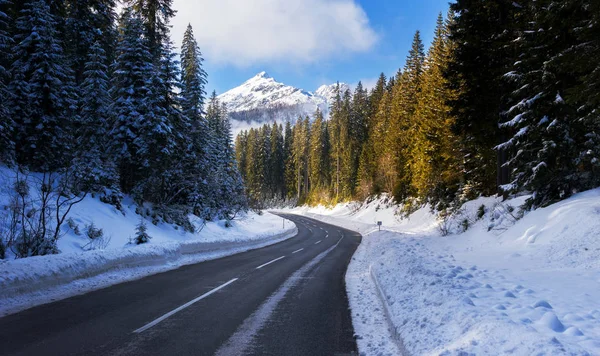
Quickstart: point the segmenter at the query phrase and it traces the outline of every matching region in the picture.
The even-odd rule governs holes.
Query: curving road
[[[293,215],[282,215],[296,223],[299,231],[296,237],[268,247],[185,267],[33,308],[0,319],[0,355],[312,355],[357,355],[343,274],[361,238],[357,233],[304,217]]]

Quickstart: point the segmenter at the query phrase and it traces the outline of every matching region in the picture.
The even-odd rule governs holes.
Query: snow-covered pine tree
[[[112,127],[111,106],[112,102],[109,94],[110,86],[105,52],[100,42],[96,41],[89,49],[80,87],[80,110],[79,120],[76,131],[76,147],[75,151],[76,164],[81,176],[88,185],[88,189],[96,191],[108,186],[114,189],[118,187],[118,174],[114,165],[114,157],[110,154],[108,133]]]
[[[514,89],[511,94],[512,104],[506,111],[507,121],[501,124],[516,133],[499,147],[511,149],[515,153],[509,162],[512,169],[513,181],[510,186],[510,191],[529,191],[534,194],[528,203],[533,207],[544,206],[558,200],[563,199],[578,191],[590,188],[599,183],[590,180],[590,168],[580,164],[580,150],[587,140],[585,122],[578,114],[578,103],[567,96],[581,82],[576,73],[564,69],[568,66],[564,55],[577,45],[577,31],[571,31],[584,8],[579,2],[546,0],[529,3],[526,8],[529,17],[514,42],[520,58],[505,76],[514,83]],[[592,127],[590,132],[597,132],[598,126]]]
[[[144,35],[143,23],[139,15],[127,7],[119,19],[119,36],[117,46],[117,57],[113,67],[113,75],[112,96],[114,101],[112,110],[115,122],[113,129],[110,135],[120,172],[121,188],[125,193],[131,193],[140,181],[146,177],[144,169],[148,167],[150,157],[146,156],[151,148],[147,146],[151,144],[145,135],[151,130],[155,129],[163,131],[168,129],[161,125],[154,125],[150,119],[149,114],[152,108],[150,100],[152,96],[148,81],[156,76],[152,62],[152,58],[148,49]]]
[[[238,212],[246,209],[247,205],[242,178],[237,168],[234,149],[232,142],[231,129],[225,106],[221,104],[217,98],[216,92],[213,92],[209,101],[206,113],[207,124],[210,131],[210,143],[212,148],[212,152],[210,152],[208,161],[209,173],[207,179],[209,183],[208,188],[211,195],[210,201],[215,213],[222,217],[228,218],[234,215]]]
[[[290,122],[286,120],[284,131],[284,136],[283,153],[285,165],[284,168],[285,194],[286,199],[291,199],[295,194],[294,174],[295,172],[293,162],[293,157],[292,152],[294,140],[293,130]]]
[[[270,146],[270,157],[269,170],[271,186],[270,188],[272,197],[279,200],[284,198],[283,194],[285,182],[284,181],[283,136],[282,127],[275,122],[271,127]]]
[[[145,219],[142,215],[142,217],[140,217],[140,221],[136,227],[136,234],[134,240],[135,243],[139,245],[140,244],[147,243],[152,238],[147,232],[147,224]]]
[[[523,1],[492,0],[488,1],[458,0],[449,6],[454,15],[450,30],[450,38],[456,45],[451,63],[446,73],[450,84],[459,91],[459,96],[449,103],[456,118],[456,123],[453,128],[456,134],[461,138],[467,184],[474,187],[475,193],[490,195],[498,192],[498,184],[506,184],[508,171],[500,166],[506,161],[506,152],[499,150],[494,151],[493,147],[504,140],[504,131],[498,129],[500,118],[500,111],[507,89],[503,84],[502,77],[516,60],[510,41],[514,40],[515,27],[519,26],[520,16],[524,11]]]
[[[237,167],[232,139],[231,127],[224,103],[220,109],[221,135],[221,139],[222,145],[220,149],[223,154],[221,166],[222,172],[221,184],[220,188],[223,205],[221,209],[221,216],[226,219],[231,220],[239,213],[247,210],[248,204],[245,192],[244,182]]]
[[[182,97],[182,102],[181,104],[183,112],[192,120],[198,120],[204,111],[205,91],[205,86],[207,82],[207,75],[202,66],[203,59],[202,54],[193,34],[193,30],[191,24],[190,23],[185,31],[181,49],[182,85],[181,95]]]
[[[159,62],[155,65],[151,80],[148,84],[151,94],[148,99],[152,109],[149,115],[152,126],[148,126],[147,137],[151,143],[148,155],[151,160],[148,167],[152,174],[145,179],[144,198],[162,206],[187,204],[188,195],[192,192],[192,179],[185,167],[189,160],[195,160],[193,153],[188,151],[192,141],[190,134],[192,126],[188,117],[182,113],[179,94],[180,86],[179,78],[180,74],[180,68],[171,42],[168,37],[165,37]]]
[[[577,133],[579,155],[576,160],[578,171],[584,173],[579,176],[580,189],[592,188],[600,185],[600,2],[588,0],[584,1],[568,0],[559,5],[566,7],[569,15],[572,31],[575,37],[575,43],[556,57],[551,60],[553,66],[577,79],[573,86],[564,92],[564,100],[577,109],[576,116],[581,124],[577,127],[582,131]]]
[[[173,0],[125,0],[124,3],[140,14],[143,20],[145,28],[145,36],[147,40],[149,50],[155,63],[158,62],[163,53],[161,48],[163,44],[169,37],[170,26],[169,23],[171,18],[175,16],[176,12],[172,7]]]
[[[8,105],[9,99],[9,93],[7,89],[9,78],[8,67],[10,64],[12,41],[8,31],[9,17],[6,12],[9,4],[7,0],[0,0],[0,162],[9,163],[13,161],[14,157],[14,145],[12,132],[14,127],[14,123],[12,118],[9,113],[9,109]]]
[[[208,177],[211,173],[210,164],[210,156],[215,152],[214,145],[206,119],[203,115],[205,96],[206,73],[202,67],[202,56],[193,34],[192,28],[189,24],[182,41],[181,52],[181,110],[190,122],[191,127],[189,131],[190,146],[187,152],[191,156],[186,160],[188,164],[186,170],[192,178],[193,186],[193,192],[190,199],[195,210],[202,216],[211,215],[208,211],[211,205],[207,200],[211,193],[211,189],[208,185]]]
[[[72,154],[72,141],[70,137],[76,105],[76,98],[71,71],[64,55],[62,46],[56,29],[57,21],[51,13],[50,8],[45,0],[34,0],[27,3],[16,23],[15,45],[12,50],[15,59],[11,67],[12,80],[9,86],[11,114],[15,121],[17,161],[35,170],[50,171],[69,165]]]
[[[114,45],[115,35],[114,26],[116,18],[116,0],[65,0],[66,4],[65,35],[66,33],[65,42],[66,52],[71,62],[75,77],[75,81],[76,85],[80,85],[83,80],[86,63],[88,59],[88,54],[93,44],[99,41],[105,52],[108,50],[112,53],[112,48]]]

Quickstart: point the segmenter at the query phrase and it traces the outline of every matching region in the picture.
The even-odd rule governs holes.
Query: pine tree
[[[155,62],[159,61],[162,54],[162,45],[168,40],[170,27],[169,23],[171,18],[175,16],[176,11],[172,9],[172,4],[173,0],[125,0],[125,3],[131,7],[142,16],[145,28],[145,34],[148,44],[148,48]]]
[[[456,118],[454,132],[461,138],[463,155],[465,159],[466,181],[479,193],[490,195],[497,192],[497,186],[508,182],[508,169],[502,169],[502,165],[506,162],[507,152],[500,150],[494,151],[494,146],[504,140],[505,133],[498,129],[501,109],[507,89],[503,84],[502,77],[516,60],[514,51],[510,42],[516,38],[514,29],[522,20],[520,16],[524,6],[509,1],[499,0],[488,1],[458,0],[450,6],[454,16],[450,29],[451,41],[457,45],[451,62],[446,74],[450,83],[458,93],[457,97],[449,103]]]
[[[147,134],[148,129],[157,129],[163,131],[168,129],[155,124],[150,120],[152,107],[150,100],[152,94],[149,85],[149,81],[156,77],[150,54],[143,35],[143,24],[139,15],[127,8],[121,16],[119,27],[119,37],[117,47],[118,56],[113,67],[113,74],[112,96],[114,101],[113,110],[115,117],[115,126],[112,132],[113,145],[119,165],[122,190],[127,193],[131,192],[145,176],[144,171],[150,164],[148,153],[150,149]],[[157,113],[152,113],[154,119]]]
[[[66,18],[65,17],[66,51],[72,64],[76,85],[82,84],[86,64],[91,46],[98,42],[102,47],[106,56],[107,51],[110,51],[112,59],[112,48],[116,39],[116,34],[114,28],[116,17],[116,0],[65,0]],[[108,58],[105,58],[105,65],[108,65]]]
[[[578,2],[561,2],[547,0],[528,4],[527,10],[531,17],[522,30],[519,37],[514,41],[522,59],[514,64],[506,77],[512,80],[515,88],[511,94],[511,105],[506,112],[507,120],[502,125],[511,129],[515,134],[500,146],[516,152],[509,162],[513,170],[512,175],[513,181],[510,188],[520,191],[527,190],[533,193],[530,204],[534,206],[544,206],[557,200],[566,198],[576,191],[589,188],[599,183],[590,178],[592,167],[585,168],[580,163],[580,147],[584,145],[586,130],[584,122],[578,115],[578,103],[566,95],[580,83],[577,74],[565,69],[565,53],[570,52],[577,40],[577,34],[571,28],[578,18],[586,17],[584,8]],[[599,126],[586,128],[596,133]]]
[[[209,166],[210,164],[208,188],[211,189],[213,196],[211,199],[215,212],[218,216],[229,219],[240,211],[245,210],[247,206],[242,178],[237,167],[234,148],[232,143],[231,128],[225,106],[220,103],[216,96],[216,92],[213,92],[208,104],[206,117],[212,143],[213,150],[210,153]]]
[[[355,163],[355,153],[352,149],[356,150],[352,145],[352,128],[352,96],[349,89],[343,93],[341,109],[339,113],[340,117],[339,125],[340,133],[340,145],[341,149],[340,158],[340,196],[342,200],[348,200],[353,196],[355,187],[355,182],[357,167]]]
[[[371,91],[369,95],[369,112],[368,117],[372,119],[376,114],[379,108],[380,103],[383,97],[386,87],[387,79],[384,73],[381,73],[375,86]],[[368,131],[370,131],[372,126],[368,122]]]
[[[314,116],[314,121],[310,130],[309,149],[309,185],[311,190],[314,194],[313,202],[321,202],[328,197],[329,179],[329,139],[327,129],[327,124],[323,117],[323,115],[318,108]]]
[[[371,109],[370,102],[367,90],[363,88],[362,83],[360,82],[356,86],[351,102],[349,128],[350,144],[349,150],[351,151],[350,173],[351,195],[353,196],[357,187],[359,178],[359,173],[360,157],[368,138],[369,129],[368,125],[369,121],[368,117]]]
[[[287,199],[293,198],[296,194],[295,173],[293,156],[294,138],[293,130],[290,122],[286,121],[284,132],[284,139],[283,152],[285,165],[284,170],[285,191],[285,195]]]
[[[398,76],[392,93],[393,97],[392,102],[390,124],[390,133],[387,138],[387,145],[386,159],[392,161],[397,174],[393,194],[396,200],[400,202],[412,195],[410,188],[411,174],[409,164],[414,143],[412,133],[416,127],[415,111],[418,103],[418,96],[421,89],[424,58],[424,47],[419,34],[417,30],[413,39],[413,43],[405,64],[403,72]]]
[[[340,199],[341,195],[342,159],[343,159],[344,138],[343,129],[344,115],[342,101],[342,94],[340,91],[340,86],[338,82],[335,89],[335,95],[333,103],[331,104],[330,113],[329,130],[331,150],[330,149],[332,167],[331,182],[332,191],[336,202]]]
[[[453,48],[448,36],[447,26],[441,14],[438,18],[434,39],[425,61],[425,69],[423,73],[421,90],[418,95],[418,106],[415,113],[417,129],[414,135],[414,145],[411,161],[409,165],[412,180],[411,184],[414,192],[423,201],[429,201],[441,208],[452,202],[461,182],[461,171],[458,138],[453,135],[451,128],[454,123],[454,117],[450,114],[451,109],[446,103],[454,99],[456,94],[450,87],[444,75],[448,65]]]
[[[16,143],[17,161],[36,170],[50,171],[66,166],[71,158],[72,152],[72,141],[69,137],[72,125],[76,97],[71,75],[56,28],[57,22],[44,0],[36,0],[27,3],[16,23],[15,45],[12,50],[15,59],[11,67],[12,79],[8,89],[11,94],[10,105],[12,117],[16,120]]]
[[[243,180],[247,183],[247,171],[248,149],[248,130],[243,130],[245,131],[240,132],[236,138],[235,143],[235,148],[237,165]]]
[[[100,42],[95,42],[90,48],[83,76],[80,93],[80,105],[81,111],[76,130],[76,149],[77,167],[81,174],[90,185],[89,189],[96,190],[108,186],[115,189],[114,183],[118,174],[114,166],[114,157],[109,154],[109,146],[108,133],[112,126],[111,105],[111,99],[109,93],[110,84],[106,62],[105,52]]]
[[[10,162],[14,160],[14,143],[12,139],[13,134],[14,122],[9,112],[8,101],[9,103],[9,94],[7,90],[9,75],[7,69],[10,64],[10,56],[12,44],[12,40],[8,31],[9,18],[7,13],[5,12],[8,8],[9,3],[5,0],[0,0],[0,89],[0,162]]]
[[[382,191],[390,193],[392,192],[396,183],[396,172],[394,156],[389,151],[388,140],[392,134],[390,127],[390,121],[393,99],[393,89],[395,86],[392,78],[390,83],[384,92],[377,112],[373,121],[373,128],[369,143],[373,148],[373,164],[376,166],[373,179],[374,192],[378,192]]]
[[[285,167],[283,147],[284,142],[283,139],[283,134],[281,126],[274,122],[270,132],[270,155],[269,170],[271,186],[270,189],[272,196],[277,199],[283,199],[284,185],[284,171]]]
[[[182,99],[182,110],[189,119],[198,120],[203,111],[205,96],[205,86],[207,82],[207,75],[202,66],[203,58],[197,43],[194,37],[191,24],[189,24],[185,32],[181,49],[182,83],[182,89],[181,93]]]
[[[140,221],[136,227],[136,235],[134,240],[136,244],[143,244],[149,242],[149,241],[152,237],[147,233],[147,225],[145,220],[144,217],[140,217]]]
[[[305,198],[308,191],[308,146],[310,134],[310,126],[308,116],[304,119],[299,118],[294,127],[293,134],[294,136],[292,150],[292,158],[295,170],[296,198],[299,202],[303,198]]]

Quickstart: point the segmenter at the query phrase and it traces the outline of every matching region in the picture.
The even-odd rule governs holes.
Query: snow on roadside
[[[148,244],[109,248],[105,250],[67,252],[56,255],[38,256],[20,259],[0,261],[0,316],[16,312],[37,305],[84,293],[112,285],[177,268],[184,265],[222,257],[262,247],[282,241],[295,235],[298,230],[293,222],[287,220],[284,228],[280,217],[266,212],[262,215],[251,213],[238,221],[234,221],[234,227],[226,228],[219,222],[208,224],[204,230],[194,238],[185,239],[181,236],[170,241],[163,234],[163,240],[158,242],[154,239]],[[120,218],[114,217],[114,224],[122,226],[133,224],[124,215]],[[150,235],[160,229],[166,230],[166,226],[153,227],[149,224]]]
[[[511,205],[516,207],[524,201],[523,197],[502,203],[496,198],[481,198],[466,204],[461,214],[453,222],[455,228],[467,220],[470,227],[466,232],[443,237],[438,230],[436,218],[424,208],[411,215],[410,219],[400,220],[394,213],[394,207],[385,204],[384,200],[374,201],[359,208],[355,205],[338,206],[330,210],[322,208],[300,208],[292,211],[362,232],[363,240],[349,265],[346,281],[359,350],[364,355],[380,354],[384,355],[409,354],[420,355],[495,354],[600,355],[600,188],[576,195],[562,202],[529,213],[516,223],[499,212]],[[484,204],[486,215],[477,220],[477,212]],[[382,232],[377,231],[376,221],[384,221]]]

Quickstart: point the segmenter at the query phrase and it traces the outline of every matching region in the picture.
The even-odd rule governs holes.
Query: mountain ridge
[[[225,105],[230,116],[234,130],[240,126],[251,127],[261,126],[266,123],[291,121],[295,122],[298,117],[312,116],[318,107],[327,118],[329,107],[335,97],[335,89],[338,84],[322,85],[314,92],[310,92],[303,89],[287,85],[277,81],[266,72],[262,71],[238,86],[229,90],[217,97]],[[351,88],[348,84],[339,83],[341,92]]]

